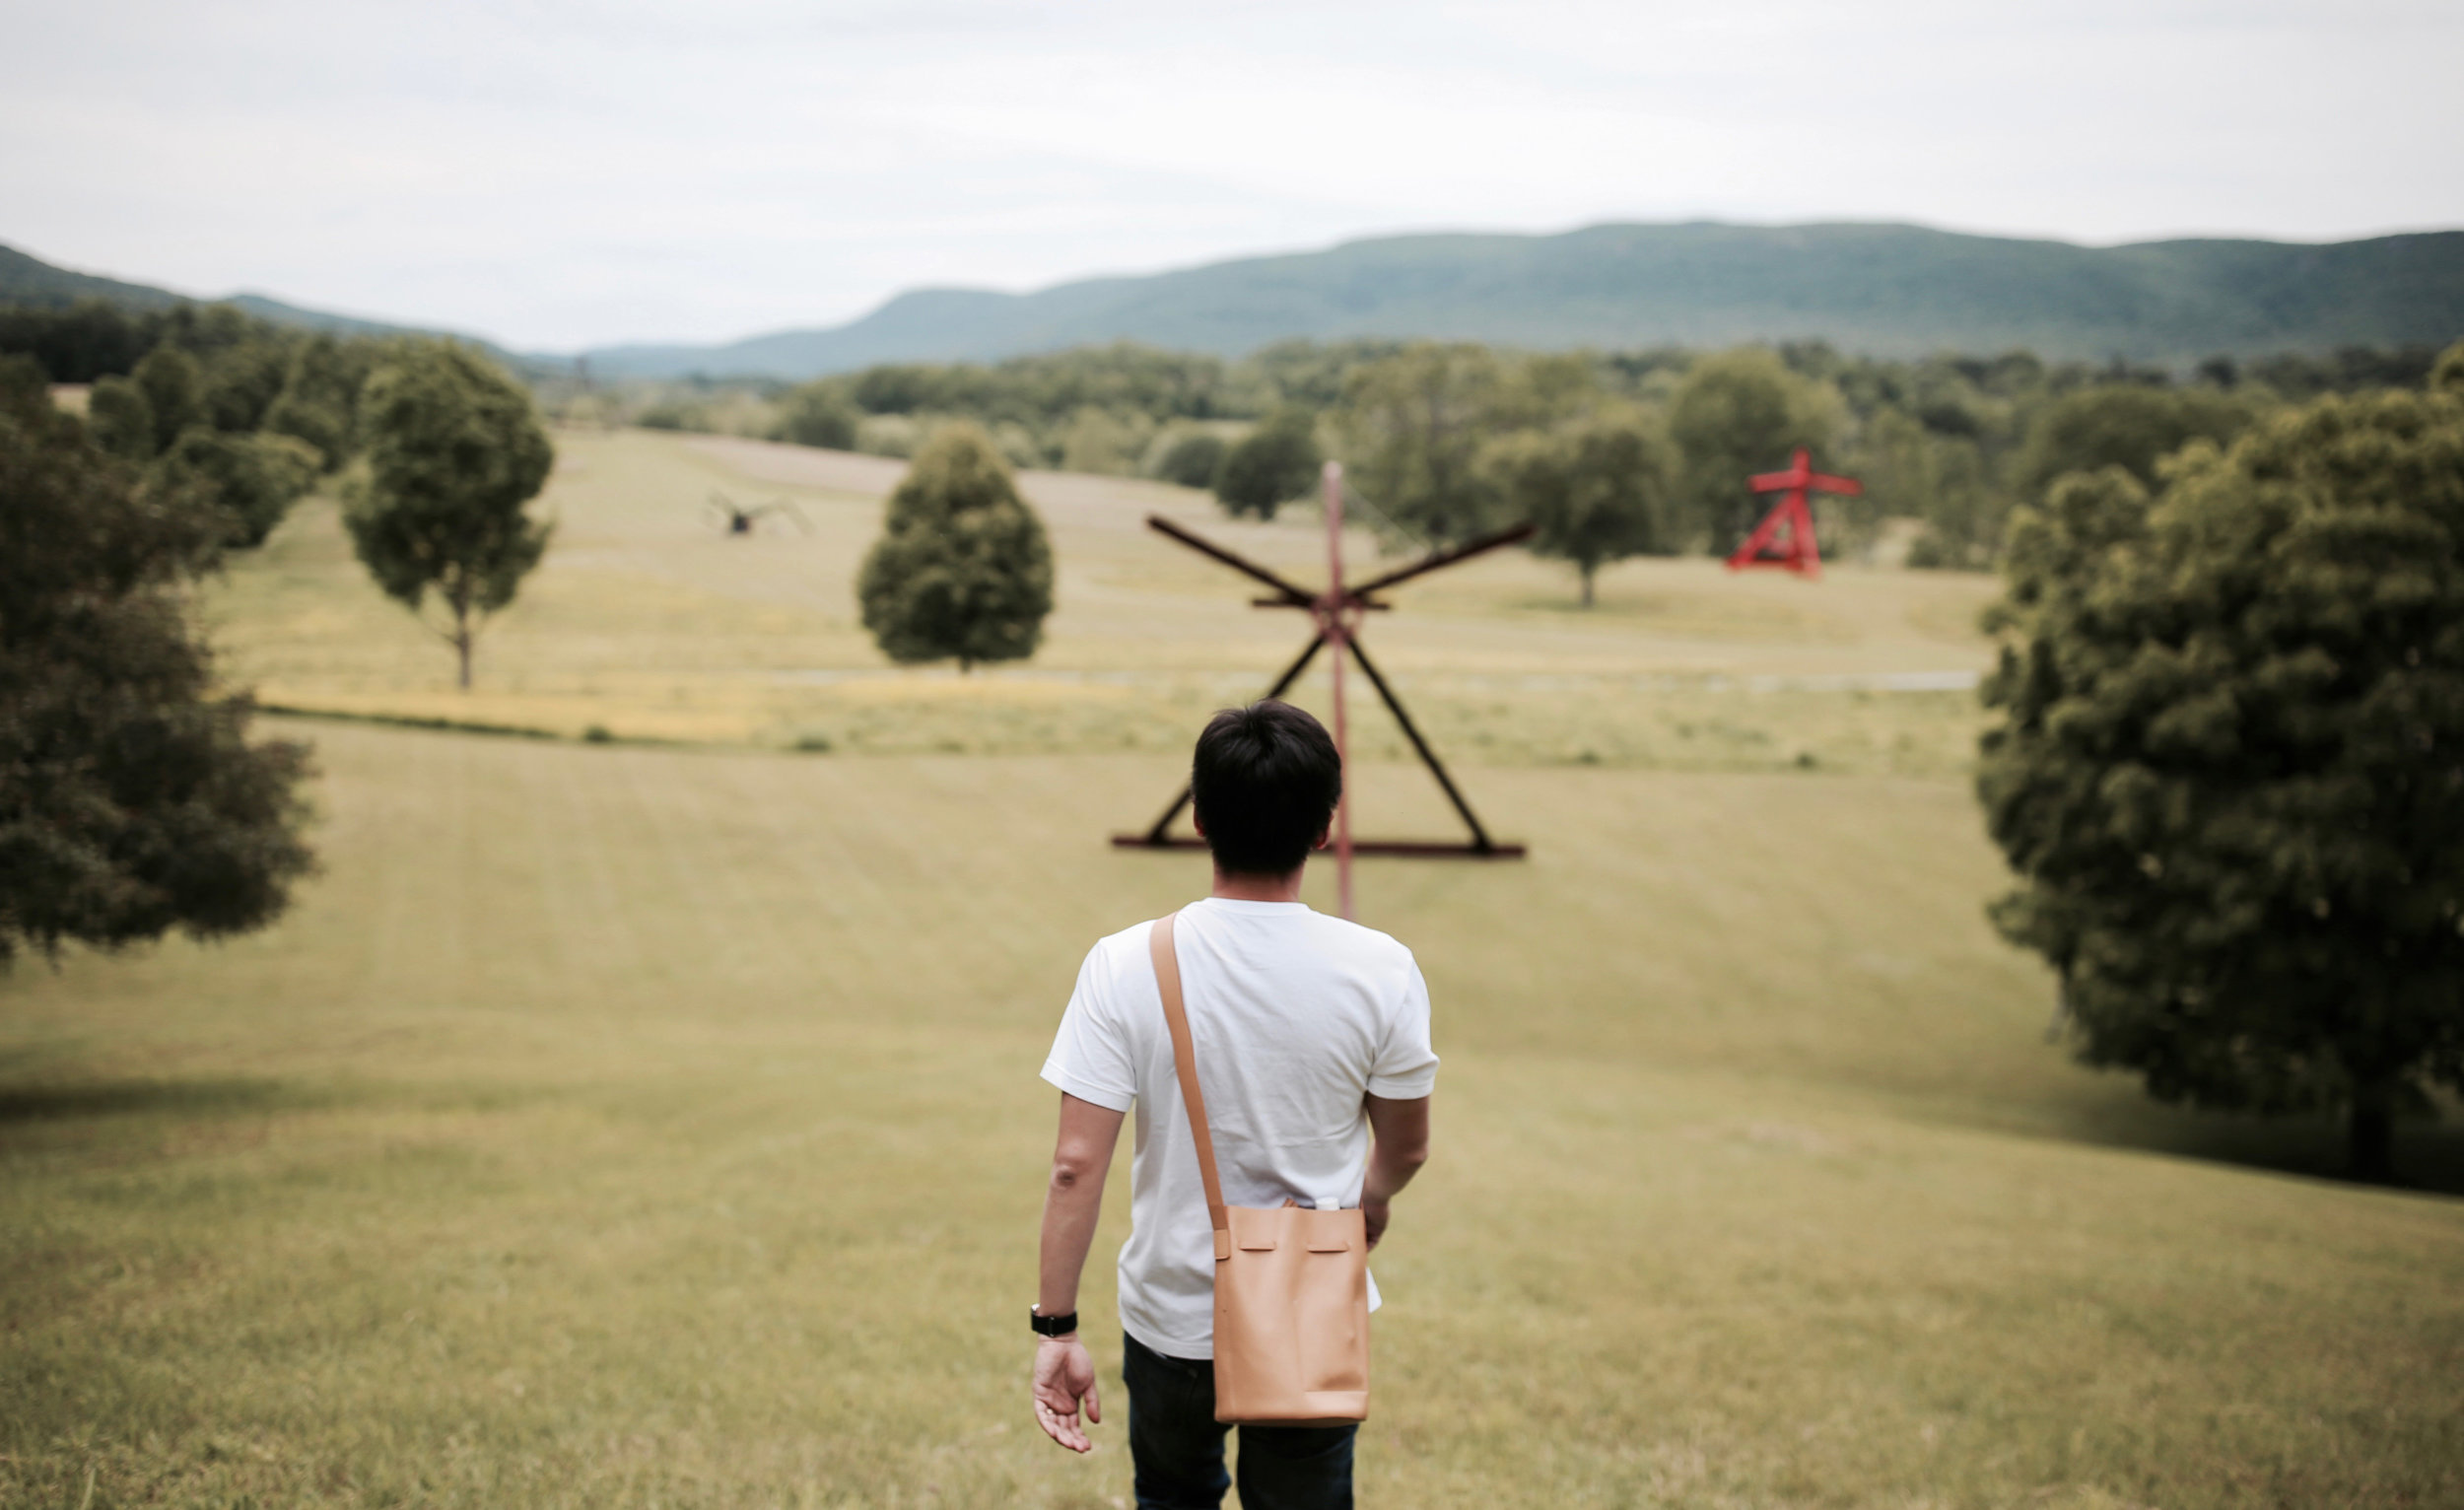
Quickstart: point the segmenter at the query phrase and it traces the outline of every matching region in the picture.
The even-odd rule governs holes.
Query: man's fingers
[[[1090,1381],[1082,1402],[1087,1420],[1099,1424],[1102,1419],[1096,1383]]]
[[[1056,1443],[1073,1451],[1084,1453],[1092,1446],[1077,1427],[1073,1412],[1066,1414],[1060,1412],[1038,1400],[1036,1406],[1038,1423]]]

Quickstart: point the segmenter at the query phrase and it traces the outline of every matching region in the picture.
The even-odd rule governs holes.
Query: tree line
[[[1900,361],[1848,356],[1817,342],[1752,348],[1533,355],[1466,343],[1282,341],[1236,360],[1119,344],[979,364],[886,364],[798,385],[692,381],[590,395],[601,413],[676,429],[731,429],[803,444],[912,457],[937,426],[971,420],[1013,466],[1143,475],[1215,491],[1230,512],[1262,515],[1306,491],[1324,454],[1343,458],[1370,516],[1400,540],[1451,540],[1506,517],[1535,517],[1544,551],[1572,562],[1585,584],[1601,565],[1627,555],[1729,550],[1758,512],[1743,477],[1781,464],[1797,444],[1868,484],[1863,498],[1820,500],[1816,522],[1825,551],[1851,557],[1880,547],[1885,518],[1915,521],[1900,543],[1911,566],[1983,569],[2001,560],[2011,514],[2068,471],[2112,462],[2151,482],[2156,459],[2197,437],[2226,444],[2271,412],[2326,394],[2423,385],[2436,353],[2429,347],[2209,361],[2184,374],[2123,364],[2045,363],[2026,353]]]
[[[294,499],[331,475],[354,549],[379,587],[418,615],[457,652],[460,685],[469,686],[474,638],[543,556],[550,530],[526,515],[554,459],[529,392],[483,354],[452,342],[410,338],[343,340],[272,327],[222,306],[124,322],[91,319],[66,328],[151,336],[110,350],[111,371],[68,368],[94,377],[83,417],[55,404],[50,374],[34,349],[0,353],[0,966],[25,949],[54,954],[66,940],[109,948],[180,930],[209,939],[261,927],[280,914],[314,861],[306,841],[308,750],[297,741],[252,739],[250,698],[220,684],[187,588],[233,551],[259,547]]]
[[[381,343],[304,332],[250,317],[231,305],[182,305],[160,310],[126,311],[99,301],[60,310],[0,309],[0,359],[28,365],[40,381],[91,384],[87,408],[93,442],[103,449],[156,475],[165,486],[207,495],[225,518],[226,545],[245,549],[261,544],[297,500],[341,466],[354,449],[357,394],[382,349]]]

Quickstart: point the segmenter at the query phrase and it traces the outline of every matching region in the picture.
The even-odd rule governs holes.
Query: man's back
[[[1224,1200],[1237,1207],[1280,1207],[1286,1201],[1359,1208],[1358,1228],[1373,1252],[1388,1229],[1392,1203],[1427,1160],[1434,1067],[1426,988],[1408,950],[1386,935],[1315,913],[1299,902],[1309,853],[1328,844],[1341,792],[1341,752],[1308,713],[1272,700],[1215,714],[1192,752],[1192,816],[1213,858],[1213,894],[1177,915],[1174,953]],[[1125,1113],[1136,1110],[1131,1239],[1121,1254],[1122,1376],[1130,1397],[1129,1442],[1139,1506],[1217,1506],[1230,1486],[1213,1378],[1214,1239],[1150,951],[1151,924],[1102,939],[1087,957],[1042,1076],[1062,1091],[1039,1244],[1032,1400],[1039,1427],[1070,1452],[1093,1451],[1085,1426],[1103,1421],[1094,1360],[1078,1334],[1077,1293]],[[1357,1411],[1339,1421],[1245,1421],[1240,1427],[1239,1488],[1247,1510],[1348,1510]]]
[[[1359,1204],[1369,1138],[1364,1097],[1409,1100],[1429,1094],[1435,1075],[1426,990],[1409,950],[1383,933],[1316,913],[1303,904],[1209,897],[1182,911],[1175,935],[1193,1040],[1225,1197],[1232,1205]],[[1101,940],[1088,956],[1042,1077],[1073,1097],[1135,1115],[1131,1237],[1120,1257],[1121,1310],[1125,1331],[1161,1354],[1197,1360],[1211,1356],[1213,1257],[1210,1228],[1148,949],[1148,923]]]

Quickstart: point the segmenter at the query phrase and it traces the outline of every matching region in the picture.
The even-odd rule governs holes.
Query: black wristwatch
[[[1064,1337],[1077,1331],[1078,1319],[1076,1312],[1059,1316],[1046,1316],[1035,1306],[1030,1307],[1031,1330],[1038,1336],[1052,1338]]]

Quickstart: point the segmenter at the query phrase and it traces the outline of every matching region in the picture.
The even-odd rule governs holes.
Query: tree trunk
[[[1595,605],[1595,568],[1587,565],[1580,568],[1580,602],[1582,607],[1588,609]]]
[[[455,620],[455,630],[452,640],[458,657],[458,688],[466,693],[472,685],[472,638],[465,613],[457,610]]]
[[[2348,1177],[2361,1183],[2384,1184],[2393,1182],[2392,1151],[2395,1088],[2391,1079],[2375,1079],[2358,1083],[2350,1113]]]

